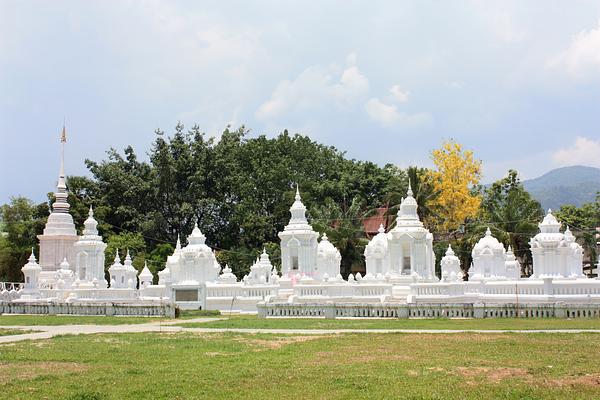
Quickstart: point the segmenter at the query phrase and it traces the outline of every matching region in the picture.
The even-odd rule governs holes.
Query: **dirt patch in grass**
[[[29,380],[44,375],[60,376],[75,372],[82,372],[88,369],[88,366],[79,363],[69,362],[28,362],[24,363],[0,363],[0,384],[5,384],[13,380]]]
[[[500,368],[482,367],[458,367],[455,371],[456,374],[466,378],[484,377],[491,382],[498,383],[507,378],[519,378],[528,379],[532,376],[526,369],[520,368],[498,367]]]
[[[328,336],[310,335],[305,336],[279,336],[268,339],[257,338],[251,337],[240,337],[233,339],[239,342],[263,349],[278,349],[282,347],[290,344],[304,342],[324,338]]]
[[[549,379],[544,381],[544,386],[557,387],[575,387],[584,386],[600,388],[600,374],[585,374],[587,375],[575,376],[566,376],[568,377]]]
[[[353,363],[365,363],[381,361],[407,361],[414,360],[414,357],[404,354],[394,353],[384,349],[355,349],[347,349],[349,350],[342,353],[338,352],[320,352],[316,353],[316,358],[311,361],[311,364],[316,365],[348,364]]]
[[[204,355],[210,357],[216,357],[229,356],[233,356],[237,355],[237,353],[233,353],[215,352],[205,352]]]

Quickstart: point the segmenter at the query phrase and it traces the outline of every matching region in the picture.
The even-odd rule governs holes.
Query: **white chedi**
[[[174,285],[196,285],[217,280],[220,269],[220,267],[212,250],[206,243],[206,237],[202,233],[196,223],[192,232],[188,239],[188,246],[181,248],[178,239],[178,244],[172,256],[168,256],[166,267],[168,270],[170,283]]]
[[[421,281],[434,282],[438,280],[435,274],[435,256],[433,250],[433,235],[425,228],[418,215],[418,206],[409,181],[407,197],[402,199],[396,220],[396,226],[386,234],[381,226],[379,232],[366,247],[365,252],[367,267],[367,273],[373,276],[387,276],[390,281],[400,282]]]
[[[521,278],[521,267],[520,263],[516,258],[511,246],[509,245],[508,249],[506,252],[505,266],[506,270],[506,278],[514,280]]]
[[[122,263],[119,254],[118,249],[116,249],[115,256],[113,263],[108,270],[110,278],[110,288],[115,289],[119,288],[119,289],[127,287],[127,275],[125,266]]]
[[[62,142],[63,150],[61,154],[60,169],[55,196],[55,200],[52,206],[52,210],[44,227],[43,234],[38,236],[40,246],[39,263],[43,271],[42,277],[51,283],[53,277],[53,272],[58,270],[62,261],[66,258],[70,265],[75,265],[75,253],[74,244],[78,239],[76,228],[71,215],[69,212],[70,206],[67,200],[68,196],[64,166],[64,142]]]
[[[93,287],[106,288],[108,284],[105,278],[104,268],[105,260],[105,250],[107,246],[102,240],[102,238],[98,233],[97,227],[98,223],[95,219],[92,207],[90,206],[87,219],[85,220],[83,234],[74,245],[76,256],[75,273],[78,286],[88,286]]]
[[[317,259],[316,268],[313,274],[313,277],[318,280],[323,280],[326,276],[327,280],[331,276],[336,276],[340,273],[341,259],[341,255],[339,251],[328,239],[327,235],[324,232],[317,247]]]
[[[250,267],[250,272],[244,282],[248,284],[265,284],[269,281],[271,273],[273,267],[270,261],[268,254],[266,253],[266,249],[263,248],[263,252],[253,265]]]
[[[56,285],[58,289],[70,289],[75,279],[73,271],[71,269],[66,257],[65,257],[60,265],[60,267],[55,273],[55,279]]]
[[[144,267],[138,276],[139,284],[140,289],[141,288],[145,288],[148,286],[152,285],[153,281],[153,275],[149,269],[146,261]]]
[[[294,277],[298,274],[312,276],[317,266],[317,243],[318,233],[313,230],[306,217],[306,208],[302,202],[298,187],[296,189],[295,200],[290,209],[291,219],[282,232],[279,232],[281,250],[282,276],[290,279]]]
[[[226,264],[222,271],[222,272],[219,276],[218,281],[222,283],[228,283],[233,284],[231,283],[236,283],[237,279],[235,275],[232,273],[232,269],[230,268],[228,264]]]
[[[579,278],[584,277],[583,272],[583,248],[576,241],[570,230],[567,228],[564,234],[560,232],[561,224],[552,213],[549,209],[547,214],[539,225],[540,232],[530,240],[530,245],[533,258],[533,271],[532,278],[543,278],[547,277],[568,278]]]
[[[370,242],[366,245],[364,253],[366,264],[366,270],[367,274],[375,275],[376,276],[380,274],[385,274],[390,272],[390,264],[388,246],[388,238],[382,223],[378,230],[378,234],[373,237]]]
[[[30,297],[39,297],[40,292],[39,289],[39,277],[42,270],[35,257],[33,248],[27,264],[24,265],[21,270],[24,276],[24,282],[23,295],[26,295]]]
[[[445,281],[455,282],[463,280],[463,273],[460,266],[460,261],[453,250],[450,245],[449,245],[444,257],[440,260],[441,268],[442,280]]]
[[[479,240],[472,250],[472,264],[469,270],[469,280],[506,279],[506,267],[505,263],[506,259],[504,246],[492,235],[491,231],[488,227],[483,238]]]

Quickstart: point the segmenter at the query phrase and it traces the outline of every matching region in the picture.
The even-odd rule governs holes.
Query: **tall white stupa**
[[[66,184],[64,168],[64,148],[66,141],[66,130],[64,126],[61,135],[61,146],[60,169],[55,198],[53,205],[42,235],[38,235],[40,247],[39,263],[42,269],[42,273],[40,277],[41,281],[52,279],[53,273],[59,269],[62,262],[66,259],[71,266],[76,265],[76,259],[74,245],[78,240],[76,229],[71,215],[69,211],[70,206],[67,200],[68,194]],[[45,272],[53,272],[48,274]]]

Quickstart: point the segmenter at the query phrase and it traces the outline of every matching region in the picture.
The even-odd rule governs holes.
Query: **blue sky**
[[[208,134],[217,136],[227,124],[248,126],[254,134],[275,135],[286,128],[346,151],[350,157],[400,165],[430,165],[429,152],[447,138],[456,138],[484,162],[484,182],[502,177],[508,168],[517,168],[525,178],[532,178],[558,166],[579,164],[600,167],[600,1],[359,1],[212,1],[196,2],[128,1],[0,1],[0,204],[13,195],[24,195],[40,202],[53,187],[58,173],[59,133],[66,116],[68,135],[66,164],[67,174],[87,174],[83,159],[101,160],[109,147],[120,149],[131,143],[141,156],[149,149],[156,127],[168,131],[179,121],[189,126],[197,122]]]

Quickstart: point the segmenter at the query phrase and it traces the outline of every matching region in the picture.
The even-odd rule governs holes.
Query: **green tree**
[[[7,281],[18,281],[22,280],[21,269],[26,262],[31,252],[32,247],[37,247],[37,235],[42,234],[49,212],[48,207],[46,203],[35,204],[30,200],[23,197],[13,197],[8,204],[3,205],[0,209],[0,219],[4,231],[0,233],[0,279]]]
[[[311,222],[316,230],[321,233],[326,233],[330,242],[340,251],[342,257],[341,266],[341,274],[345,278],[355,269],[363,270],[364,261],[363,256],[365,247],[368,241],[365,236],[364,230],[362,224],[364,200],[358,196],[353,198],[350,205],[339,205],[330,199],[326,200],[325,204],[319,207],[313,207],[310,214],[312,215]]]
[[[596,228],[600,226],[600,197],[599,195],[594,203],[586,203],[579,207],[572,205],[563,205],[556,214],[557,219],[561,222],[564,229],[568,226],[576,237],[578,242],[583,246],[585,254],[589,255],[590,264],[593,265],[598,261],[597,244],[597,240],[596,236],[598,233]]]
[[[488,226],[491,230],[493,235],[506,246],[510,245],[521,263],[524,272],[530,271],[532,263],[532,258],[528,240],[538,232],[538,225],[544,214],[540,204],[525,190],[515,170],[509,170],[507,176],[495,182],[484,191],[479,214],[476,221],[467,222],[464,249],[470,249],[483,235]],[[467,257],[461,257],[470,262],[470,253]]]

